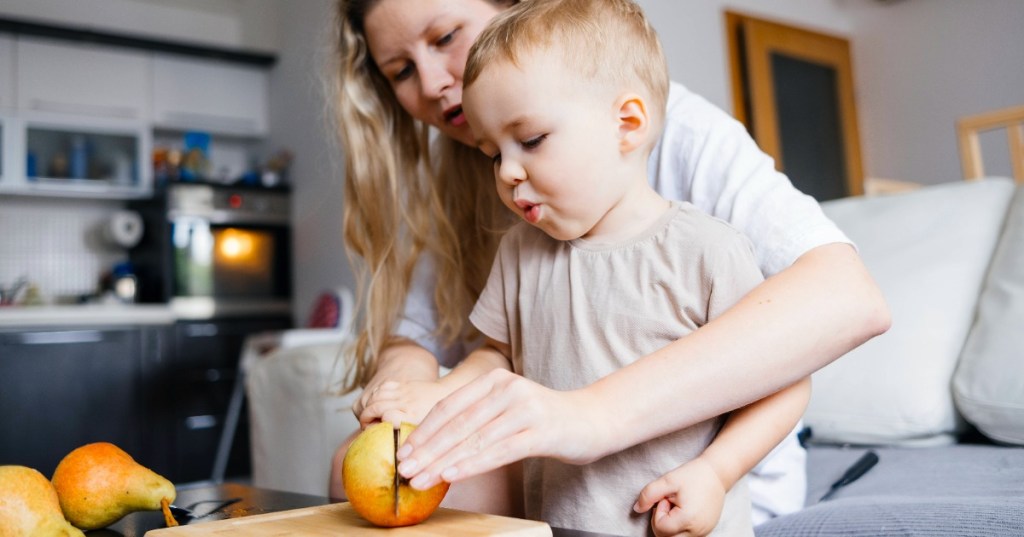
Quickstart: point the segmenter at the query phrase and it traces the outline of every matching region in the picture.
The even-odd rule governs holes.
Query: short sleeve
[[[510,344],[512,339],[510,328],[510,307],[514,308],[516,304],[518,277],[517,271],[518,263],[518,248],[514,245],[516,234],[511,230],[502,240],[492,266],[487,282],[470,315],[469,320],[484,335],[504,344]]]
[[[744,296],[761,283],[764,278],[758,266],[751,241],[733,228],[723,226],[723,231],[706,254],[704,266],[706,275],[710,280],[708,303],[708,321],[715,319],[738,302]]]
[[[666,198],[689,201],[703,211],[728,222],[749,237],[753,245],[758,265],[764,274],[772,275],[788,267],[799,257],[815,247],[834,242],[852,243],[824,214],[816,200],[796,189],[785,175],[775,170],[773,159],[760,150],[743,125],[716,106],[674,82],[671,87],[664,134],[652,154],[649,169],[651,185]]]

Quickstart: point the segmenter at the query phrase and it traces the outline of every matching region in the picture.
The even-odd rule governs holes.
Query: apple
[[[397,474],[395,455],[398,448],[415,428],[413,424],[403,422],[397,430],[389,422],[382,422],[370,426],[357,436],[350,446],[343,461],[343,483],[346,494],[354,510],[366,520],[378,526],[393,527],[413,525],[427,519],[438,507],[448,490],[450,484],[443,482],[425,491],[416,490],[409,486],[408,481]]]

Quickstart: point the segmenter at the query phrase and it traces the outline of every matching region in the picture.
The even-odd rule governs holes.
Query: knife
[[[393,454],[394,468],[393,501],[394,514],[397,518],[399,514],[399,489],[401,477],[398,471],[399,462],[396,455],[399,448],[400,433],[400,429],[396,428],[394,431],[394,449]]]
[[[819,500],[819,502],[825,501],[832,497],[839,489],[846,486],[860,478],[879,462],[879,458],[876,452],[872,450],[868,450],[864,455],[859,458],[837,481],[832,484],[830,488]]]

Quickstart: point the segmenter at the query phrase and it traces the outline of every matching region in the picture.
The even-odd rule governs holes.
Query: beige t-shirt
[[[690,333],[731,306],[763,280],[749,240],[725,222],[705,214],[688,203],[675,201],[656,223],[637,236],[617,244],[594,244],[585,240],[559,241],[522,222],[504,236],[485,288],[469,318],[486,336],[511,345],[515,372],[558,391],[581,388]],[[626,535],[645,535],[649,530],[649,514],[634,515],[631,508],[643,486],[701,453],[719,431],[721,417],[651,440],[587,465],[569,465],[549,458],[525,461],[526,515],[559,527]],[[743,481],[730,491],[715,535],[752,535],[750,505]],[[651,382],[672,382],[669,378]]]

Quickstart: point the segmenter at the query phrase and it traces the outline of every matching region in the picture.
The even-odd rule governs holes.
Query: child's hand
[[[636,512],[646,512],[656,505],[651,524],[655,535],[659,537],[682,535],[683,536],[703,536],[709,534],[717,524],[721,515],[726,490],[714,469],[703,458],[699,457],[684,464],[650,483],[642,490],[634,508]]]
[[[370,393],[366,394],[362,411],[358,416],[362,428],[376,421],[386,421],[396,424],[406,422],[419,424],[436,402],[446,396],[448,392],[439,381],[386,381],[372,388]]]

